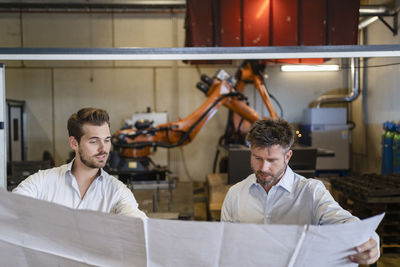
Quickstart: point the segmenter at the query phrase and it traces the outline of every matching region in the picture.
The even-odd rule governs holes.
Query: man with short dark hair
[[[111,140],[109,116],[105,110],[92,108],[83,108],[69,118],[67,125],[69,136],[69,145],[75,152],[75,157],[73,161],[62,166],[46,170],[40,171],[30,176],[21,183],[13,192],[39,199],[57,203],[71,208],[80,209],[85,209],[143,218],[147,218],[146,214],[138,209],[138,205],[131,191],[123,183],[107,173],[102,169],[106,164],[111,146]]]
[[[290,149],[294,142],[294,135],[292,127],[285,121],[281,119],[269,119],[256,122],[250,130],[246,139],[250,143],[251,155],[251,166],[254,173],[242,181],[232,186],[225,197],[221,214],[221,221],[266,224],[296,224],[301,225],[305,224],[314,225],[335,224],[355,221],[359,219],[352,215],[338,204],[320,181],[313,179],[307,179],[293,172],[288,164],[293,152]],[[356,253],[349,256],[349,260],[362,264],[371,264],[377,261],[379,254],[377,242],[380,238],[375,234],[374,238],[370,238],[367,242],[355,248]]]

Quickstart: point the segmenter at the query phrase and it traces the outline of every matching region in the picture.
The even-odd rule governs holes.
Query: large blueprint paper
[[[265,225],[161,220],[150,219],[145,220],[90,211],[74,210],[59,205],[14,194],[0,190],[0,266],[175,266],[312,266],[358,266],[348,261],[347,256],[354,253],[354,247],[367,241],[381,221],[383,214],[362,221],[338,225],[320,226],[288,225]]]
[[[265,266],[266,261],[274,263],[274,266],[286,266],[288,262],[288,257],[294,249],[303,229],[303,226],[270,225],[240,224],[209,222],[189,222],[154,220],[148,220],[149,266],[252,266]],[[278,231],[282,233],[277,235]]]
[[[348,256],[355,253],[354,247],[367,241],[371,236],[383,218],[383,214],[365,220],[346,224],[322,226],[276,225],[266,225],[200,222],[192,222],[148,220],[148,266],[264,266],[301,266],[308,267],[359,266],[348,260]]]
[[[144,228],[142,220],[123,216],[114,216],[97,212],[75,210],[55,204],[18,195],[1,190],[0,195],[0,266],[146,266],[146,249]]]
[[[297,257],[296,263],[292,266],[312,266],[307,263],[312,262],[314,266],[323,266],[327,267],[334,266],[345,266],[349,263],[347,256],[356,253],[354,249],[356,245],[360,245],[368,240],[376,229],[383,217],[383,214],[362,221],[349,223],[338,225],[326,225],[321,227],[315,226],[310,226],[307,232],[302,246]],[[349,264],[349,266],[357,266],[357,264]]]

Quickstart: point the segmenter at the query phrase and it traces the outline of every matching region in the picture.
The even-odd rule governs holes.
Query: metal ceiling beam
[[[0,8],[71,8],[125,8],[154,7],[158,8],[162,7],[171,8],[186,8],[186,0],[89,0],[91,1],[85,0],[0,0]],[[360,16],[371,16],[375,14],[383,15],[389,13],[390,9],[386,6],[362,5],[360,8]]]
[[[0,48],[0,60],[219,60],[226,59],[230,60],[241,59],[278,59],[301,58],[345,58],[378,57],[400,57],[400,45],[344,45],[342,46],[298,46],[276,47],[196,47],[174,48]]]
[[[45,0],[0,0],[0,8],[23,8],[27,9],[34,8],[99,8],[166,8],[182,8],[186,7],[186,0],[94,0],[90,1],[84,0],[51,0],[53,1]]]

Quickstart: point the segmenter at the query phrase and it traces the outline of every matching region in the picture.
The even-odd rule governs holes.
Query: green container
[[[396,130],[393,137],[393,144],[392,148],[393,152],[393,173],[400,173],[400,124],[398,124],[395,126],[395,130]]]

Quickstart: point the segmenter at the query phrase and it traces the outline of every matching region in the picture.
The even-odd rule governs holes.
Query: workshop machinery
[[[380,240],[383,253],[398,253],[400,246],[400,226],[399,222],[400,218],[400,174],[385,174],[368,173],[357,175],[351,175],[343,179],[343,177],[337,177],[329,180],[333,189],[332,194],[342,207],[349,211],[354,215],[362,219],[385,212],[385,216],[377,230]]]
[[[300,125],[300,131],[302,134],[298,141],[301,145],[324,148],[332,151],[335,155],[328,157],[318,157],[316,163],[316,168],[317,174],[323,173],[328,174],[332,173],[346,176],[350,168],[350,133],[352,125],[347,123],[347,109],[343,107],[331,107],[329,108],[309,108],[304,111],[304,120],[302,125]]]
[[[134,127],[124,128],[116,132],[112,137],[113,151],[110,158],[109,170],[112,174],[117,174],[122,181],[137,180],[164,180],[168,169],[154,163],[150,157],[158,148],[172,148],[189,144],[196,136],[201,129],[222,106],[228,107],[229,111],[228,125],[222,139],[227,143],[244,143],[244,137],[254,122],[261,119],[259,114],[249,106],[243,93],[246,83],[252,83],[260,94],[271,118],[278,118],[265,85],[263,73],[265,66],[264,62],[246,60],[239,67],[234,77],[220,68],[212,78],[203,74],[197,86],[207,97],[203,104],[187,117],[176,121],[159,124],[154,126],[152,121],[146,120],[135,121]]]

